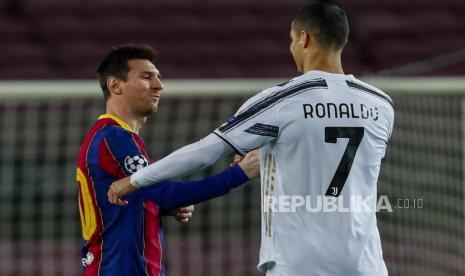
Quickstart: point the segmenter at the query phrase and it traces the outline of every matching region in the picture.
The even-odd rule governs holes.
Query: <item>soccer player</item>
[[[393,103],[389,96],[378,89],[359,80],[352,75],[344,74],[341,62],[341,53],[348,40],[349,26],[345,12],[338,6],[325,2],[316,2],[298,11],[292,22],[290,33],[290,50],[300,75],[282,84],[266,89],[250,99],[225,123],[204,139],[195,144],[184,147],[163,159],[112,185],[108,193],[109,200],[114,204],[123,195],[145,186],[210,164],[223,154],[234,150],[243,155],[253,149],[260,148],[262,203],[262,238],[258,268],[269,276],[349,275],[378,276],[387,275],[387,269],[383,260],[379,233],[375,213],[378,177],[382,160],[393,129],[394,117]],[[336,204],[336,210],[317,208],[318,201]],[[352,200],[360,199],[364,208],[347,209]]]
[[[156,110],[163,87],[158,70],[154,65],[154,50],[148,46],[140,45],[126,45],[113,48],[97,69],[106,104],[106,114],[102,115],[92,127],[84,140],[80,150],[78,159],[77,178],[79,193],[79,207],[82,226],[82,255],[83,275],[164,275],[163,231],[161,226],[160,215],[169,210],[178,220],[186,222],[192,215],[193,207],[177,208],[226,194],[231,189],[258,175],[259,162],[257,154],[248,155],[239,165],[232,166],[220,174],[196,181],[165,181],[158,185],[142,189],[126,198],[124,207],[114,206],[107,201],[106,194],[111,182],[127,176],[148,165],[150,161],[143,142],[138,133],[148,116]]]

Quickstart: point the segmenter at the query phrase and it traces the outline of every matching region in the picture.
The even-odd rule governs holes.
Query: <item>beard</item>
[[[145,106],[141,106],[136,110],[138,111],[134,112],[137,116],[142,117],[147,117],[151,115],[156,112],[158,108],[158,104],[156,103],[154,103],[150,105],[146,104],[143,105]]]

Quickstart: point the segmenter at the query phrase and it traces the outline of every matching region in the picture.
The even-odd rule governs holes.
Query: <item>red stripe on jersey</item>
[[[88,133],[81,147],[78,158],[78,167],[83,173],[86,179],[86,183],[81,183],[81,185],[86,184],[89,192],[96,218],[96,228],[86,244],[88,246],[88,250],[92,255],[93,260],[90,265],[87,266],[84,274],[85,276],[98,275],[99,270],[102,258],[102,245],[103,245],[100,233],[102,232],[103,224],[102,216],[96,199],[93,180],[90,176],[90,174],[87,161],[89,148],[97,132],[104,128],[105,124],[102,122],[97,122]],[[79,187],[79,199],[82,205],[83,203],[81,189]]]
[[[141,139],[139,135],[132,133],[132,137],[139,150],[144,156],[148,161],[149,159],[148,155],[145,149],[145,145],[142,139]]]
[[[145,199],[144,204],[145,213],[144,211],[144,255],[146,259],[147,263],[147,269],[148,275],[155,276],[159,276],[162,269],[162,243],[160,235],[161,227],[160,217],[159,211],[157,205],[153,202]]]
[[[105,138],[104,138],[102,142],[99,146],[99,162],[100,168],[104,170],[108,173],[113,176],[116,176],[118,180],[127,176],[123,170],[120,164],[111,151]]]
[[[92,203],[96,212],[97,224],[97,228],[87,243],[88,252],[92,253],[94,259],[86,268],[83,275],[88,276],[99,275],[100,266],[102,262],[102,250],[103,242],[101,238],[101,234],[103,230],[103,223],[100,210],[95,199],[95,193],[93,180],[89,176],[89,170],[87,166],[87,154],[93,138],[95,134],[107,125],[115,125],[120,126],[118,122],[110,118],[105,118],[97,121],[86,137],[82,145],[79,155],[78,166],[85,174],[92,199]],[[160,275],[162,268],[162,242],[160,233],[161,229],[160,215],[158,207],[154,202],[148,201],[144,201],[144,255],[147,265],[147,275]],[[99,163],[100,167],[112,175],[122,178],[126,176],[119,163],[112,153],[105,139],[100,144],[98,149]],[[136,134],[131,132],[132,137],[140,152],[149,160],[143,140]],[[79,201],[83,204],[81,195]]]
[[[161,224],[159,210],[157,205],[153,202],[148,200],[144,200],[144,255],[146,259],[147,263],[147,271],[148,275],[160,275],[162,268],[163,251],[163,247],[160,235],[161,228]],[[133,133],[132,136],[134,141],[139,149],[139,152],[142,153],[147,160],[150,160],[147,153],[145,149],[145,145],[142,139],[137,135]]]
[[[83,276],[95,276],[99,275],[100,267],[102,260],[102,249],[103,243],[102,239],[99,239],[99,241],[94,243],[88,248],[88,253],[89,251],[92,255],[94,259],[91,263],[92,264],[88,265],[83,273]]]

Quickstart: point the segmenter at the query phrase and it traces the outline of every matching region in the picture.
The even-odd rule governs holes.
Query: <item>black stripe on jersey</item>
[[[376,91],[367,87],[351,81],[347,80],[346,82],[349,87],[352,88],[363,91],[378,97],[386,101],[387,102],[394,108],[394,104],[391,98]]]
[[[293,80],[288,80],[288,81],[281,83],[275,86],[278,86],[282,87],[286,85],[287,84]]]
[[[277,126],[269,125],[258,123],[257,123],[245,130],[245,132],[262,136],[277,137],[279,132],[279,127]]]
[[[234,127],[239,125],[267,109],[273,106],[277,103],[285,99],[299,94],[306,91],[308,89],[322,88],[327,89],[328,87],[326,81],[323,79],[314,79],[316,80],[307,81],[285,89],[279,90],[271,95],[257,102],[239,114],[231,120],[219,128],[219,131],[224,132],[228,131]]]
[[[225,142],[235,150],[239,155],[244,156],[238,149],[227,140],[225,138],[214,132],[212,133],[216,135]]]

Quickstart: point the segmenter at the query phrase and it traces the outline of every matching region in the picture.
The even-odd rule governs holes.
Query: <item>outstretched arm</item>
[[[130,177],[123,178],[113,183],[108,192],[108,198],[111,203],[122,205],[126,203],[120,198],[129,193],[133,192],[139,188],[165,180],[187,174],[196,170],[204,168],[212,164],[225,154],[234,151],[227,143],[214,134],[210,134],[209,136],[195,143],[186,146],[176,151],[159,161],[139,170]]]
[[[132,192],[141,187],[156,183],[162,180],[179,176],[210,165],[215,162],[218,158],[224,154],[235,150],[242,155],[250,151],[261,147],[266,144],[276,140],[280,134],[279,113],[279,105],[275,104],[290,95],[294,90],[290,89],[288,92],[283,86],[277,86],[263,91],[250,99],[243,105],[235,115],[231,117],[223,124],[211,134],[204,139],[196,143],[184,147],[152,165],[140,170],[129,178],[126,178],[113,183],[110,188],[108,195],[110,202],[117,203],[121,202],[121,196]],[[310,83],[307,88],[312,88],[316,84]]]
[[[220,173],[200,180],[188,181],[174,181],[168,180],[162,181],[156,185],[152,185],[144,187],[138,190],[134,195],[142,198],[151,200],[155,202],[164,209],[172,209],[180,206],[198,203],[209,199],[227,194],[231,189],[236,187],[259,175],[260,165],[259,154],[258,150],[254,150],[246,155],[241,162],[228,168]],[[115,203],[119,205],[125,205],[129,203],[124,200]]]
[[[163,180],[190,174],[195,171],[205,168],[213,164],[222,156],[233,151],[233,149],[217,136],[215,134],[211,134],[206,137],[196,142],[181,148],[160,160],[143,169],[139,170],[130,177],[130,184],[136,188],[139,188],[153,184]]]
[[[141,188],[137,192],[141,197],[154,201],[161,207],[165,209],[172,209],[181,206],[199,203],[209,199],[227,194],[232,189],[248,181],[249,179],[257,177],[259,173],[259,162],[258,151],[253,151],[246,156],[239,164],[230,167],[220,173],[200,180],[190,181],[176,181],[166,180],[161,182],[157,185],[153,185]]]

